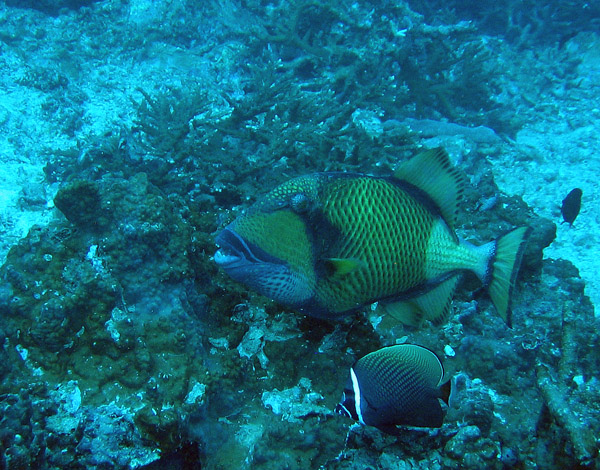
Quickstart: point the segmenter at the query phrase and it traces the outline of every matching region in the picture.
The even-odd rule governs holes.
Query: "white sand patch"
[[[600,40],[596,37],[592,44],[573,44],[573,54],[580,54],[584,59],[578,70],[581,79],[572,84],[559,83],[545,92],[546,102],[539,104],[545,109],[536,114],[537,120],[530,123],[518,133],[512,149],[493,160],[495,181],[503,192],[520,196],[541,215],[558,223],[562,222],[560,208],[563,198],[575,187],[581,188],[583,192],[581,211],[572,228],[565,223],[558,226],[557,238],[544,252],[545,258],[564,258],[575,264],[586,283],[586,292],[596,307],[600,305],[600,172],[600,73],[599,63]]]

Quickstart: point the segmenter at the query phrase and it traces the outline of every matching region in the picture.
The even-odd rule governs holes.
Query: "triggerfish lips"
[[[250,248],[243,238],[236,234],[233,230],[226,228],[218,235],[216,240],[217,244],[220,248],[214,255],[214,259],[217,264],[228,271],[234,269],[243,267],[246,263],[259,262],[260,260],[255,256]]]
[[[263,295],[293,308],[298,307],[305,303],[314,294],[302,277],[293,272],[286,263],[245,240],[231,228],[227,227],[217,236],[216,242],[219,248],[214,256],[215,262],[224,269],[231,278],[255,290]]]
[[[281,261],[263,252],[258,248],[252,245],[245,240],[232,229],[228,227],[223,230],[217,237],[216,242],[219,248],[214,256],[214,261],[220,266],[233,278],[239,282],[248,283],[253,273],[259,269],[263,272],[269,265],[277,266],[282,264]]]

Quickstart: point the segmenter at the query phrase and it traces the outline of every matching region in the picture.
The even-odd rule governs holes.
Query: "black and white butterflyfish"
[[[529,228],[519,227],[488,243],[477,246],[459,238],[454,231],[465,176],[453,167],[446,152],[440,148],[422,152],[399,166],[392,177],[379,177],[353,173],[318,173],[297,177],[275,188],[220,232],[216,240],[218,247],[214,259],[233,279],[288,307],[309,315],[332,320],[378,302],[382,313],[402,323],[417,327],[428,321],[437,325],[446,321],[451,311],[451,301],[461,276],[466,271],[474,272],[481,280],[500,316],[511,326],[511,296]]]
[[[396,435],[400,432],[397,426],[405,426],[438,428],[442,426],[445,415],[445,410],[439,400],[448,405],[451,388],[451,380],[446,380],[442,362],[434,352],[422,346],[411,344],[401,344],[383,348],[366,355],[357,361],[350,370],[350,377],[344,390],[341,401],[336,408],[337,413],[350,417],[364,425],[373,426],[388,434]]]

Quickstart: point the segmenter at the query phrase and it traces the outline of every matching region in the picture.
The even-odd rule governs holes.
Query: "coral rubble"
[[[428,2],[205,1],[47,2],[38,3],[37,11],[0,5],[2,64],[9,80],[33,105],[19,117],[10,106],[0,106],[0,123],[10,135],[4,147],[35,160],[39,180],[29,179],[15,195],[22,213],[45,214],[21,236],[11,215],[1,215],[8,244],[0,276],[0,469],[41,468],[236,468],[279,469],[430,468],[469,469],[598,468],[598,456],[599,326],[578,271],[570,261],[544,258],[542,251],[556,239],[557,227],[517,195],[501,192],[496,183],[499,158],[515,153],[512,138],[538,111],[517,88],[543,82],[543,73],[507,67],[522,60],[521,49],[528,40],[540,47],[543,30],[533,26],[515,36],[525,20],[523,8],[511,2],[514,18],[487,1],[472,23],[456,17],[458,10]],[[316,171],[340,171],[390,175],[397,163],[421,147],[443,146],[469,179],[457,225],[458,233],[480,244],[519,224],[534,228],[513,297],[514,327],[509,330],[493,313],[488,298],[474,294],[479,281],[466,275],[447,325],[414,331],[367,310],[333,324],[301,316],[250,292],[223,275],[212,260],[215,233],[269,188],[289,177]],[[388,436],[332,413],[356,358],[404,338],[444,353],[455,391],[442,429],[402,429],[399,436]],[[544,49],[545,73],[573,80],[577,61],[565,51]],[[562,22],[577,2],[531,6],[542,23],[558,12]],[[41,144],[35,126],[23,133],[26,118],[45,125]],[[501,17],[508,43],[488,29]]]

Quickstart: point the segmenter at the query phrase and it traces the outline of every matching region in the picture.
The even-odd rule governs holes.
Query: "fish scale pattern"
[[[248,242],[258,245],[268,253],[277,253],[279,258],[287,263],[297,271],[311,277],[314,263],[311,242],[308,236],[303,219],[290,210],[285,209],[271,212],[261,211],[252,212],[252,217],[239,217],[232,225],[233,229],[242,234]]]
[[[399,364],[390,357],[370,357],[366,356],[364,364],[361,364],[360,370],[356,371],[359,376],[364,377],[360,386],[370,389],[369,405],[376,409],[381,407],[386,403],[396,390],[402,390],[402,395],[397,398],[397,407],[406,413],[419,394],[421,378],[417,371],[410,368],[409,364]]]
[[[289,206],[293,197],[299,194],[305,195],[309,200],[314,201],[318,198],[317,193],[321,177],[317,174],[303,176],[297,177],[282,184],[272,190],[263,197],[256,205],[256,210],[268,211],[275,210],[284,206]]]
[[[324,214],[334,228],[336,238],[325,255],[334,258],[348,258],[358,260],[362,267],[344,276],[332,276],[319,283],[317,297],[334,312],[343,312],[382,298],[398,296],[426,281],[425,270],[426,252],[432,228],[438,217],[432,213],[405,190],[387,179],[357,176],[353,177],[341,177],[324,185],[321,195],[321,206]]]
[[[390,397],[395,397],[395,408],[398,415],[411,416],[411,412],[418,412],[418,406],[424,399],[424,391],[435,389],[443,379],[444,371],[440,361],[431,351],[416,345],[400,345],[381,349],[365,356],[357,362],[354,368],[360,382],[361,389],[369,390],[369,405],[375,409],[380,408],[384,409],[385,405],[389,403]],[[396,390],[402,390],[402,395],[398,396]],[[386,420],[383,415],[381,419]],[[390,410],[386,409],[389,415]]]

